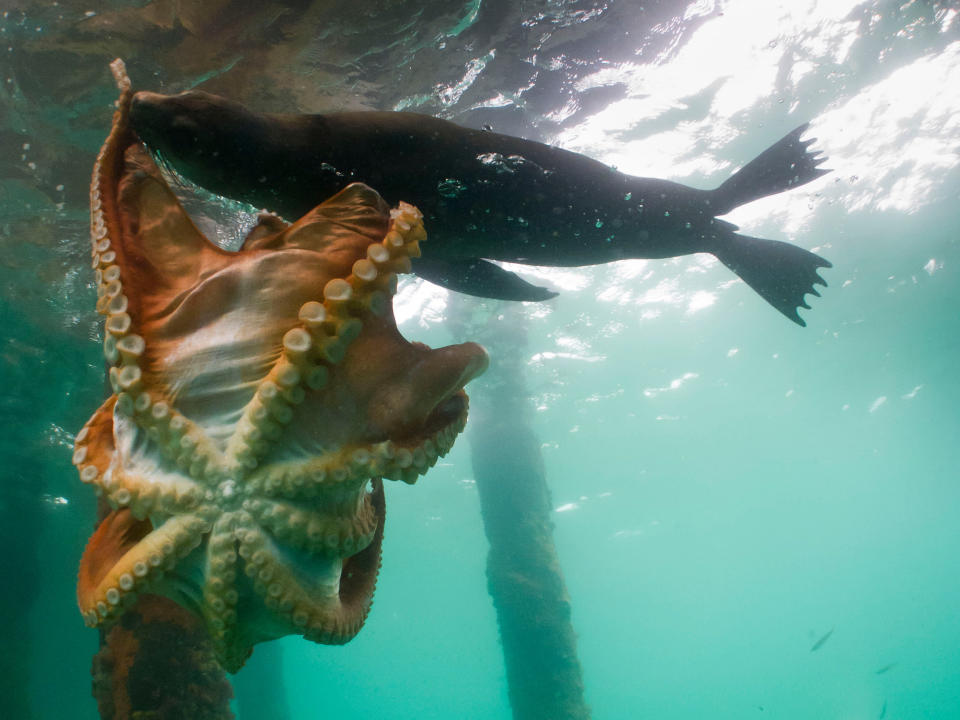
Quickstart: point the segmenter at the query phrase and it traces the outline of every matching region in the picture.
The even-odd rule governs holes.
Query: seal
[[[626,175],[586,156],[541,143],[489,131],[466,128],[438,118],[407,112],[365,111],[317,115],[256,113],[235,102],[196,90],[174,95],[137,92],[131,107],[131,125],[142,140],[185,177],[215,193],[295,218],[357,180],[376,188],[389,204],[406,198],[422,210],[431,238],[413,264],[414,273],[445,288],[478,296],[540,302],[557,294],[529,283],[490,260],[549,266],[584,266],[631,258],[664,258],[702,252],[712,253],[782,314],[799,325],[806,325],[796,309],[809,307],[804,294],[820,295],[813,285],[826,285],[817,270],[832,266],[826,259],[789,243],[739,234],[735,225],[717,218],[743,204],[805,184],[830,171],[818,167],[826,159],[808,149],[815,140],[800,140],[808,125],[795,128],[713,190],[697,189],[672,181]]]

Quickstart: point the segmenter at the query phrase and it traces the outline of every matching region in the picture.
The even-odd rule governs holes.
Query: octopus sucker
[[[78,577],[78,601],[85,623],[94,627],[114,622],[142,591],[168,596],[201,619],[224,669],[237,671],[256,643],[294,633],[318,642],[344,643],[358,633],[370,609],[379,568],[385,509],[382,477],[413,481],[447,452],[466,421],[468,402],[462,387],[485,369],[489,358],[478,344],[465,343],[435,350],[407,341],[398,331],[391,307],[399,272],[407,272],[426,237],[420,212],[405,202],[391,210],[375,190],[355,182],[290,224],[264,215],[236,253],[216,247],[194,225],[139,138],[127,127],[132,88],[120,60],[112,65],[120,92],[112,128],[96,161],[91,183],[91,256],[100,313],[104,315],[104,351],[112,394],[76,436],[73,459],[82,482],[93,486],[110,510],[87,543]]]

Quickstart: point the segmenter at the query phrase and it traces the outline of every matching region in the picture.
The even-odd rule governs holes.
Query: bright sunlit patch
[[[695,291],[690,299],[687,308],[687,313],[690,314],[697,312],[714,304],[716,300],[716,294],[711,292],[703,291]]]
[[[716,9],[716,4],[715,0],[696,0],[686,7],[683,20],[687,21],[694,18],[710,14]]]
[[[857,35],[857,21],[846,19],[860,0],[842,0],[772,3],[765,0],[743,0],[723,6],[724,11],[699,27],[691,39],[676,52],[655,63],[624,64],[604,68],[580,81],[578,90],[617,82],[627,85],[629,97],[612,104],[586,122],[566,130],[556,139],[559,145],[585,153],[616,166],[620,171],[647,176],[677,177],[713,175],[726,168],[730,161],[715,155],[727,142],[745,131],[737,115],[761,102],[770,101],[769,88],[783,84],[779,78],[784,66],[790,70],[789,80],[795,84],[821,66],[843,64]],[[629,131],[641,123],[662,118],[670,112],[683,120],[671,122],[669,130],[632,139]],[[710,3],[697,2],[687,9],[699,16]],[[699,111],[705,104],[709,112]]]
[[[397,293],[393,301],[394,313],[398,327],[407,322],[416,321],[420,327],[428,327],[445,319],[449,300],[449,292],[443,288],[431,283],[415,278],[406,278],[399,285]]]
[[[942,22],[941,27],[941,32],[945,33],[949,31],[953,23],[956,19],[958,13],[956,9],[949,9],[946,13]]]
[[[659,531],[661,523],[659,520],[652,520],[643,527],[626,529],[622,529],[614,532],[610,537],[614,539],[625,539],[643,536],[651,533],[655,533]]]
[[[544,284],[559,292],[568,291],[577,291],[585,289],[590,283],[589,269],[575,268],[563,268],[527,265],[507,262],[498,262],[498,264],[508,271],[516,273],[532,284]]]
[[[726,146],[747,132],[757,152],[779,136],[760,127],[744,127],[744,114],[765,103],[795,99],[824,67],[844,65],[859,34],[859,20],[853,13],[860,0],[810,0],[787,3],[741,0],[705,22],[685,45],[657,61],[606,66],[579,81],[578,90],[618,83],[627,86],[627,96],[556,136],[555,144],[593,156],[629,174],[686,180],[698,187],[713,187],[733,169]],[[795,122],[814,121],[816,126],[805,137],[818,137],[835,175],[796,191],[760,200],[735,210],[728,218],[749,232],[759,225],[777,226],[782,239],[792,240],[804,233],[822,203],[840,203],[848,210],[893,210],[911,213],[937,197],[945,174],[960,163],[960,115],[954,111],[960,102],[960,41],[937,53],[924,56],[886,76],[817,117],[797,117]],[[942,33],[954,24],[957,11],[951,9],[939,22]],[[783,97],[770,96],[770,88],[783,87]],[[695,15],[709,3],[690,5]]]
[[[923,388],[923,385],[918,385],[913,388],[910,392],[905,394],[900,397],[905,400],[910,400],[915,398],[920,390]]]
[[[606,357],[598,355],[587,355],[575,353],[545,351],[533,355],[528,364],[533,365],[538,365],[551,360],[560,359],[572,360],[592,363],[605,361]]]
[[[438,84],[435,88],[435,93],[442,104],[446,107],[456,104],[464,93],[468,90],[483,71],[488,63],[495,58],[496,50],[494,49],[482,57],[471,59],[466,65],[465,72],[461,80],[456,83],[448,85]]]
[[[960,117],[955,110],[960,100],[960,42],[954,42],[938,54],[923,57],[897,70],[818,119],[818,132],[834,166],[843,166],[845,175],[856,175],[861,181],[848,186],[842,201],[849,210],[871,209],[894,210],[911,213],[935,197],[944,174],[960,164],[960,148],[956,140],[960,133]]]
[[[589,343],[581,338],[570,336],[559,335],[555,337],[555,342],[558,346],[566,349],[570,351],[581,353],[589,349]]]
[[[640,305],[653,304],[679,305],[685,300],[685,296],[679,289],[679,282],[677,278],[664,278],[653,288],[646,291],[641,297],[639,301]]]
[[[586,354],[590,349],[590,343],[581,338],[570,335],[558,335],[553,339],[557,346],[562,348],[567,352],[586,359]]]
[[[643,390],[643,394],[647,397],[654,397],[662,393],[673,390],[677,390],[690,380],[695,379],[699,377],[699,373],[687,372],[679,378],[677,378],[671,381],[668,386],[656,388],[647,388]]]
[[[72,452],[75,441],[75,435],[59,425],[55,423],[50,423],[44,433],[45,442],[50,446],[57,446],[68,449]],[[13,339],[7,341],[7,347],[14,345],[16,350],[19,352],[21,344],[32,356],[35,349]]]
[[[544,115],[545,119],[551,122],[559,124],[565,122],[568,118],[572,116],[580,109],[580,105],[576,98],[572,96],[560,107]]]
[[[688,257],[689,263],[684,272],[688,274],[703,274],[708,272],[719,262],[716,257],[708,253],[699,253]]]
[[[604,393],[594,393],[584,398],[584,402],[589,403],[603,403],[613,398],[621,396],[625,394],[625,390],[622,385],[612,392]]]

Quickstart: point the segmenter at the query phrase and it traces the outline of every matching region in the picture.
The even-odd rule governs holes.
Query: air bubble
[[[449,198],[455,198],[461,195],[467,187],[463,183],[455,179],[447,178],[437,183],[437,191],[441,196]]]

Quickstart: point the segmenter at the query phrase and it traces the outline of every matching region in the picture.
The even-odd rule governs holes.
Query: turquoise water
[[[260,6],[241,21],[216,22],[184,2],[180,24],[111,22],[122,3],[15,3],[0,21],[0,304],[3,320],[0,533],[5,553],[4,693],[16,717],[96,719],[88,675],[97,634],[84,628],[73,599],[77,563],[95,517],[95,501],[70,464],[72,437],[102,398],[102,365],[86,239],[86,182],[115,95],[105,63],[123,54],[137,88],[172,91],[197,84],[264,108],[402,107],[556,143],[633,172],[711,188],[784,133],[807,120],[834,172],[808,186],[740,208],[729,217],[751,235],[788,240],[831,259],[826,288],[799,328],[781,317],[720,264],[705,256],[570,269],[518,268],[529,279],[562,292],[547,304],[504,305],[450,295],[416,279],[403,284],[396,308],[404,336],[436,346],[472,338],[451,316],[524,316],[525,344],[511,331],[490,343],[493,379],[500,363],[519,366],[550,489],[556,549],[569,596],[586,697],[594,718],[809,718],[917,720],[960,718],[960,487],[957,483],[960,321],[956,306],[960,260],[960,19],[947,2],[731,2],[482,4],[386,5],[376,15],[353,8]],[[373,612],[357,639],[341,649],[282,639],[234,678],[238,718],[271,717],[251,709],[282,694],[291,718],[509,718],[511,714],[496,617],[484,577],[487,547],[472,467],[469,428],[450,454],[413,487],[390,484],[384,556]],[[468,389],[479,404],[491,383],[481,379]],[[263,31],[257,43],[235,28]],[[212,16],[237,10],[212,2]]]

